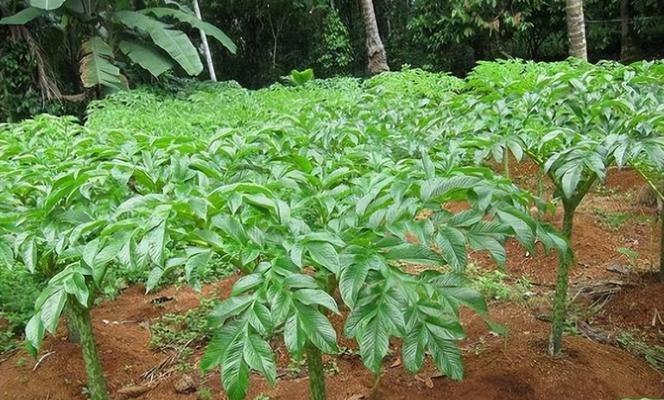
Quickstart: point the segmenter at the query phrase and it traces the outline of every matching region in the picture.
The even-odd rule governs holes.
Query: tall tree
[[[207,40],[207,36],[203,29],[199,29],[205,59],[207,64],[210,80],[217,82],[216,74],[209,45]],[[200,9],[198,0],[193,0],[193,6],[194,12],[197,18],[202,21],[202,17]]]
[[[633,12],[632,5],[630,0],[620,0],[620,7],[621,31],[621,57],[622,61],[632,61],[639,58],[641,52],[638,43],[636,35],[634,31],[632,18]]]
[[[583,5],[583,0],[566,0],[566,15],[569,40],[570,45],[569,50],[570,57],[571,56],[587,60],[587,51],[584,14]]]
[[[377,74],[384,71],[389,71],[389,67],[387,63],[387,58],[385,49],[380,36],[377,23],[373,4],[372,0],[360,0],[360,4],[366,36],[366,44],[368,55],[368,70],[370,74]]]

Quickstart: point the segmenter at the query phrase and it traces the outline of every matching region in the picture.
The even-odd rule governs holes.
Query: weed
[[[620,247],[616,249],[617,252],[625,256],[628,260],[632,269],[636,268],[636,265],[640,255],[639,252],[636,251],[630,248],[622,247]]]
[[[664,373],[664,346],[650,345],[638,337],[638,333],[625,331],[618,334],[617,339],[619,345],[628,351],[644,358],[652,367],[661,372]]]
[[[164,315],[156,322],[151,327],[151,334],[150,347],[154,349],[179,349],[188,344],[205,342],[211,335],[211,329],[208,324],[208,317],[209,313],[215,305],[217,301],[210,299],[203,299],[199,306],[184,313],[173,313]]]

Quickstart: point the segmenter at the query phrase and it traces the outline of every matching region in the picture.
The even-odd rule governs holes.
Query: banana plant
[[[199,75],[203,68],[197,49],[186,34],[168,21],[187,24],[213,38],[232,53],[236,52],[236,46],[228,36],[218,28],[197,18],[192,11],[184,7],[175,8],[163,7],[146,8],[141,10],[132,10],[129,2],[78,0],[30,0],[27,7],[16,14],[0,19],[0,24],[13,25],[24,25],[35,19],[45,15],[51,15],[72,29],[80,29],[81,43],[74,44],[80,48],[80,77],[84,88],[101,87],[112,90],[127,88],[127,79],[120,71],[118,59],[123,57],[146,70],[153,76],[157,77],[178,65],[190,76]]]

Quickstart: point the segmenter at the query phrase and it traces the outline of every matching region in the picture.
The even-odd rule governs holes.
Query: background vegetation
[[[448,71],[463,77],[480,60],[509,57],[547,61],[565,59],[568,53],[565,1],[483,0],[373,0],[379,31],[387,53],[388,65],[395,70],[405,64],[433,71]],[[366,74],[365,30],[358,0],[222,0],[200,2],[204,19],[212,25],[222,28],[238,47],[235,55],[231,52],[235,47],[221,41],[210,41],[211,52],[219,80],[234,80],[249,88],[264,87],[295,69],[313,68],[318,78],[345,75],[362,76]],[[0,43],[0,94],[0,120],[16,120],[45,111],[55,113],[81,113],[88,98],[80,96],[82,83],[79,74],[80,46],[90,34],[89,21],[82,17],[63,19],[63,15],[71,15],[70,11],[35,17],[20,31],[14,26],[0,25],[0,37],[10,38]],[[663,0],[586,0],[584,4],[589,60],[610,59],[628,61],[661,57],[664,34]],[[111,16],[122,10],[140,10],[153,7],[168,7],[189,10],[192,4],[181,1],[176,8],[158,0],[138,1],[105,1],[97,3],[104,27],[136,37],[128,28],[118,29]],[[117,63],[132,86],[144,83],[168,82],[171,73],[150,74],[128,62],[120,52],[114,52]],[[10,16],[28,5],[20,0],[1,0],[0,16]],[[202,43],[193,27],[167,16],[166,20],[188,35],[199,50]],[[172,71],[200,73],[199,69],[184,65],[185,71],[180,66]],[[200,77],[207,78],[209,73],[203,72]],[[64,5],[80,2],[68,0]]]

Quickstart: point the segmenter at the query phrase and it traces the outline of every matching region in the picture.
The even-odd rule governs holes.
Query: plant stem
[[[538,168],[537,173],[537,197],[542,198],[542,197],[544,193],[544,188],[543,181],[545,176],[541,168]]]
[[[68,304],[69,312],[77,326],[80,337],[80,342],[83,358],[88,379],[87,385],[90,400],[108,400],[108,395],[106,383],[93,334],[91,318],[89,309],[81,306],[74,297],[70,297]]]
[[[80,343],[80,333],[77,326],[74,315],[71,310],[71,307],[67,307],[65,311],[65,318],[67,327],[68,335],[67,340],[71,343]]]
[[[305,348],[309,378],[310,396],[310,400],[326,400],[325,376],[322,358],[322,355],[319,349],[309,342]]]
[[[509,154],[506,148],[503,157],[503,173],[505,177],[505,178],[510,179],[510,173],[509,158]]]
[[[552,325],[552,330],[549,347],[549,351],[552,356],[558,356],[562,349],[562,340],[566,316],[567,296],[569,277],[569,269],[572,263],[573,259],[571,251],[571,238],[573,226],[573,220],[576,207],[578,204],[563,201],[564,207],[563,225],[562,232],[570,247],[570,249],[567,253],[559,255],[559,264],[557,274],[556,289],[554,297]]]
[[[664,281],[664,211],[660,211],[660,222],[661,230],[660,235],[661,233],[660,240],[660,256],[659,260],[660,264],[660,280]]]
[[[372,400],[379,400],[381,396],[380,395],[379,391],[381,376],[382,375],[379,371],[379,373],[374,374],[374,381],[369,397]]]

